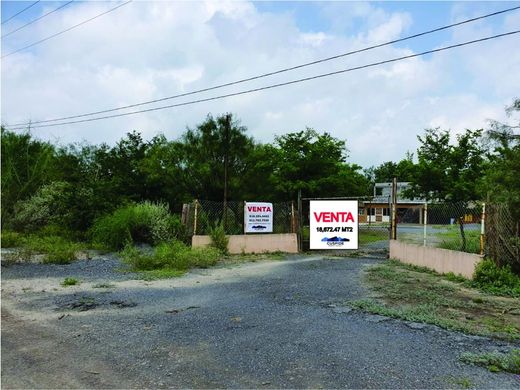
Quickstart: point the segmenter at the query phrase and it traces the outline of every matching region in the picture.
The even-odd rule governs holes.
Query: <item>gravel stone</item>
[[[124,266],[115,255],[104,255],[66,265],[16,264],[2,267],[2,386],[12,388],[258,388],[263,386],[275,388],[449,388],[454,386],[451,378],[469,378],[475,388],[518,388],[520,383],[515,375],[504,373],[491,373],[484,368],[462,363],[458,358],[462,352],[479,352],[505,348],[518,348],[518,344],[471,336],[428,325],[428,331],[418,332],[406,322],[343,307],[345,301],[370,298],[370,293],[361,281],[364,265],[381,263],[384,259],[352,258],[325,260],[319,256],[293,256],[285,261],[265,261],[193,271],[182,277],[148,282],[136,279],[136,274],[119,272]],[[95,302],[96,307],[87,311],[66,309],[83,298],[83,302]],[[65,276],[80,279],[80,285],[64,288],[59,285]],[[100,282],[114,284],[109,294],[92,287]]]

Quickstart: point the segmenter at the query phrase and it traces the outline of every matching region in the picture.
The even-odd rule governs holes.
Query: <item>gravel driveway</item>
[[[360,258],[293,257],[284,261],[267,261],[195,271],[181,278],[149,282],[135,280],[135,275],[119,273],[120,263],[115,257],[107,255],[66,265],[17,264],[2,268],[2,386],[6,388],[20,387],[133,388],[140,387],[228,388],[455,388],[469,380],[473,388],[520,388],[519,376],[503,373],[491,373],[482,368],[464,364],[458,360],[460,353],[508,349],[512,346],[506,343],[363,313],[348,308],[344,302],[365,297],[370,294],[361,284],[360,277],[364,268],[383,260]],[[66,277],[75,277],[82,281],[79,286],[63,287],[59,283]],[[100,283],[113,286],[93,288]]]

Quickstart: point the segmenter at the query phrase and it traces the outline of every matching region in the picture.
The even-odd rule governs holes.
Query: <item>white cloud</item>
[[[81,27],[25,52],[18,53],[2,60],[2,122],[14,123],[89,112],[190,91],[306,62],[363,47],[370,43],[386,41],[406,34],[413,22],[410,14],[403,12],[390,13],[370,3],[325,3],[322,12],[331,16],[332,31],[305,31],[300,29],[292,14],[259,12],[253,2],[225,2],[134,2]],[[271,141],[276,134],[303,129],[308,126],[347,140],[351,160],[366,166],[388,160],[402,158],[407,150],[414,151],[417,145],[416,135],[426,127],[441,126],[458,131],[485,126],[488,118],[504,118],[503,108],[520,90],[520,73],[515,71],[520,63],[520,52],[510,49],[519,39],[512,37],[466,48],[246,95],[145,114],[61,127],[34,129],[34,134],[67,142],[86,140],[93,142],[114,142],[133,129],[140,130],[148,138],[162,131],[170,138],[177,138],[187,126],[194,126],[204,120],[207,113],[234,112],[257,140]],[[387,47],[288,73],[187,98],[163,102],[169,104],[227,93],[364,64],[414,53],[404,45],[398,47]],[[114,3],[86,2],[67,7],[48,22],[38,24],[5,41],[2,49],[4,54],[37,39],[47,36],[112,7]],[[493,33],[495,29],[483,22],[474,27],[458,29],[446,44]],[[467,6],[453,11],[456,19],[474,16]],[[519,13],[505,19],[505,28],[517,25],[520,18]],[[343,29],[355,21],[362,21],[359,31],[347,33]]]
[[[326,40],[332,39],[332,37],[322,32],[317,32],[319,33],[302,33],[301,36],[301,42],[304,44],[309,45],[315,47],[321,46]]]

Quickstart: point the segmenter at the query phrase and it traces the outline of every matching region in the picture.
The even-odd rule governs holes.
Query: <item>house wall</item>
[[[259,234],[237,235],[229,235],[228,251],[232,254],[251,253],[266,253],[273,252],[298,253],[298,248],[297,233],[287,233],[285,234]],[[211,240],[210,236],[194,235],[192,238],[192,247],[205,247],[211,245]]]

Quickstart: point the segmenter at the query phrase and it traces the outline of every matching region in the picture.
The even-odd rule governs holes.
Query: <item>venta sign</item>
[[[245,202],[244,209],[244,233],[264,233],[273,231],[273,203],[257,202]]]
[[[358,249],[358,201],[310,201],[310,249]]]

